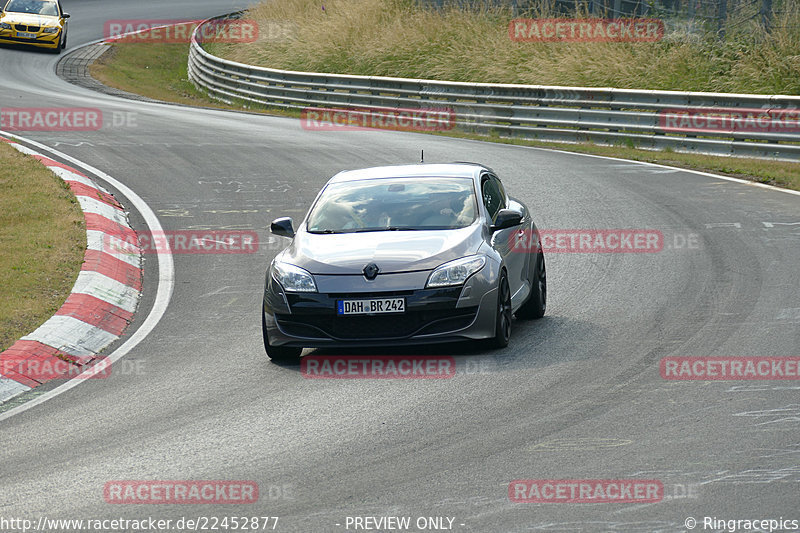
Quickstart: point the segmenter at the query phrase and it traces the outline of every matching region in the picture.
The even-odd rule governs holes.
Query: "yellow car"
[[[71,16],[64,12],[59,0],[8,0],[0,15],[0,43],[21,43],[49,49],[56,53],[60,53],[66,46],[67,38],[67,19]]]

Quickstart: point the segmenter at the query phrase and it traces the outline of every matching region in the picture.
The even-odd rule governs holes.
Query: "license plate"
[[[374,314],[405,313],[405,298],[383,298],[381,299],[351,300],[341,300],[337,302],[337,315],[367,315]]]
[[[33,33],[21,32],[17,32],[17,37],[24,38],[35,39],[37,36],[37,34]]]

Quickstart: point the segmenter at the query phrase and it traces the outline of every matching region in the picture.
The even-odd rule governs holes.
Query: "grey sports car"
[[[274,360],[297,361],[303,348],[408,345],[486,338],[495,348],[508,346],[513,314],[520,318],[540,318],[546,311],[546,270],[537,229],[526,206],[507,195],[500,180],[490,168],[473,162],[379,167],[340,172],[323,187],[304,220],[294,230],[292,218],[284,217],[271,222],[271,233],[292,239],[290,245],[276,256],[267,270],[262,313],[263,340],[268,355]]]

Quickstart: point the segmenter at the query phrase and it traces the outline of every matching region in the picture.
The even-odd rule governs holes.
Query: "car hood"
[[[51,25],[56,25],[59,21],[59,16],[53,16],[32,14],[9,12],[10,13],[5,13],[0,16],[0,21],[10,24],[40,25],[38,26]]]
[[[482,226],[478,223],[466,228],[450,230],[394,231],[336,234],[312,234],[301,230],[294,238],[291,245],[279,256],[280,260],[303,268],[314,274],[324,274],[339,275],[346,274],[361,275],[365,266],[374,262],[383,274],[424,270],[430,270],[448,261],[476,253],[482,242]]]

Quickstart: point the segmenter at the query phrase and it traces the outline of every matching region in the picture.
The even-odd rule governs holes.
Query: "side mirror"
[[[293,238],[295,234],[293,227],[293,222],[291,217],[284,217],[273,220],[271,224],[270,229],[271,233],[280,236],[288,237],[289,238]]]
[[[62,13],[62,17],[65,19],[71,18],[69,17],[72,16],[68,13]]]
[[[498,212],[494,223],[490,227],[492,232],[516,226],[520,225],[522,223],[523,215],[517,211],[509,209],[503,209]]]

